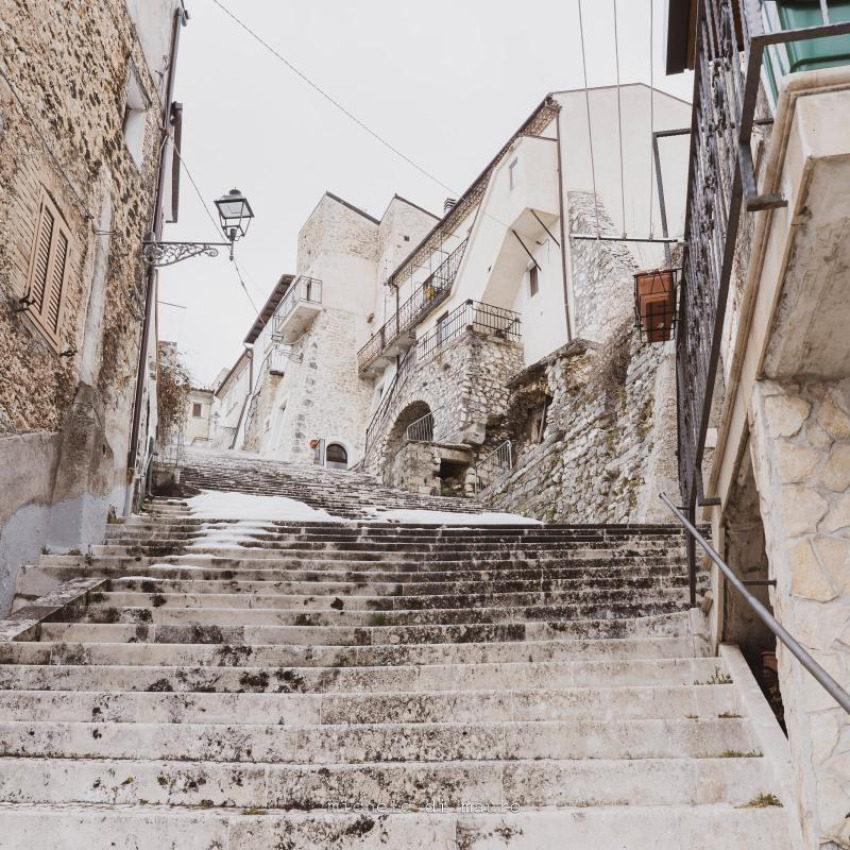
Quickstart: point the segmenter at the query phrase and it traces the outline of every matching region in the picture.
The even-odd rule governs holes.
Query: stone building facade
[[[155,334],[148,335],[148,350],[140,354],[141,330],[148,304],[150,278],[140,250],[144,234],[157,228],[157,187],[168,158],[162,151],[162,128],[169,125],[168,81],[173,78],[175,34],[184,23],[182,2],[161,0],[148,4],[110,0],[96,7],[85,2],[0,1],[2,78],[0,82],[0,357],[3,363],[0,385],[0,610],[8,610],[18,566],[46,546],[54,552],[85,548],[101,535],[110,508],[121,514],[127,506],[136,474],[147,466],[155,425]],[[159,210],[167,209],[167,197],[159,195]]]
[[[627,233],[647,238],[661,223],[649,184],[636,176],[651,174],[650,108],[656,111],[657,129],[687,124],[689,105],[644,86],[625,86],[619,93],[614,89],[551,93],[508,141],[478,179],[389,277],[400,305],[373,334],[359,354],[360,376],[375,385],[364,465],[391,483],[440,488],[432,473],[442,464],[455,479],[462,452],[468,466],[459,490],[487,490],[481,496],[517,510],[573,522],[656,515],[647,506],[651,475],[628,468],[633,460],[642,469],[648,445],[664,453],[664,468],[673,464],[670,410],[640,401],[640,415],[625,407],[655,382],[662,363],[669,363],[671,352],[645,351],[637,338],[615,399],[565,386],[559,376],[560,355],[545,369],[550,384],[538,389],[541,405],[529,407],[528,387],[511,390],[522,370],[567,348],[569,369],[576,368],[575,351],[604,360],[610,347],[621,346],[622,326],[634,324],[634,272],[664,264],[665,251],[649,242],[607,241]],[[449,368],[442,375],[428,357],[431,347],[456,333],[469,303],[481,317],[471,324],[479,339],[477,360],[493,364],[468,374]],[[668,220],[676,225],[683,215],[686,149],[680,145],[666,161]],[[402,436],[415,416],[431,413],[431,451],[407,445]],[[457,381],[476,382],[484,406],[473,413],[455,399]],[[621,186],[617,151],[601,128],[616,120],[620,108],[623,116],[623,181]],[[551,456],[525,438],[547,408],[545,436]],[[529,478],[504,482],[498,498],[492,490],[511,464],[520,463]],[[603,133],[604,145],[594,138],[595,166],[589,157],[588,101],[594,133]],[[445,409],[455,418],[469,417],[463,427],[445,427]],[[511,357],[504,359],[501,336],[510,327]],[[648,438],[650,418],[664,433]],[[612,420],[641,415],[641,424]],[[494,452],[504,461],[499,469],[492,469]],[[621,189],[629,194],[628,206],[622,204]],[[671,380],[668,367],[658,381]],[[405,458],[417,467],[411,476]],[[412,431],[407,443],[420,441]],[[524,419],[515,421],[524,403]]]
[[[660,225],[660,208],[646,179],[651,163],[649,112],[654,109],[657,128],[681,126],[688,119],[688,105],[643,85],[548,94],[460,198],[448,201],[441,220],[396,197],[380,220],[327,193],[300,232],[297,274],[279,282],[247,338],[255,373],[236,445],[251,452],[308,463],[325,463],[329,450],[391,483],[429,494],[447,489],[466,496],[483,487],[482,463],[508,439],[520,455],[533,449],[522,444],[528,421],[509,428],[513,380],[526,368],[572,342],[589,351],[620,345],[621,327],[633,314],[633,274],[637,269],[662,264],[665,255],[657,245],[596,240],[593,236],[621,236],[626,229],[644,236]],[[666,355],[644,352],[635,340],[629,370],[615,399],[565,391],[552,367],[552,386],[542,394],[558,399],[549,414],[546,440],[557,434],[559,457],[575,453],[581,460],[558,467],[556,487],[569,481],[569,494],[547,502],[546,513],[568,521],[644,516],[648,475],[629,475],[628,464],[636,456],[645,461],[647,418],[673,426],[654,407],[641,423],[608,427],[612,405],[631,402],[653,382]],[[592,168],[586,107],[591,102],[594,132],[601,132],[621,111],[624,123],[622,186],[616,149],[607,139]],[[684,146],[665,162],[668,217],[676,223],[683,212]],[[660,435],[649,442],[667,457],[672,450],[669,438]],[[536,512],[534,500],[513,499],[512,508]],[[598,437],[599,446],[590,455],[582,450]],[[629,192],[629,207],[620,206],[622,190]],[[552,426],[560,417],[570,421],[567,429]],[[600,466],[610,467],[599,482]],[[487,473],[488,486],[499,476]]]
[[[576,294],[576,326],[579,337],[512,377],[501,438],[511,441],[511,468],[490,470],[479,497],[495,509],[520,512],[542,520],[576,523],[665,521],[667,517],[658,493],[677,489],[675,357],[673,342],[649,344],[636,327],[633,294],[636,260],[623,243],[590,241],[575,244],[571,256],[571,276]],[[601,202],[595,205],[592,193],[569,193],[573,233],[587,232],[598,218],[605,233],[612,233],[615,226]]]
[[[379,220],[333,194],[326,192],[303,227],[298,238],[297,274],[282,276],[245,340],[253,362],[253,380],[235,444],[238,448],[289,461],[352,466],[362,459],[373,391],[371,383],[358,380],[357,352],[384,311],[382,276],[433,224],[436,217],[396,195]]]
[[[410,377],[379,414],[382,418],[371,422],[369,436],[375,435],[369,444],[364,463],[365,468],[383,476],[386,483],[439,495],[441,478],[457,478],[459,465],[464,492],[469,491],[469,475],[476,450],[492,441],[491,424],[505,412],[509,395],[508,384],[511,377],[523,368],[522,347],[518,340],[500,338],[469,323],[455,338],[443,342],[430,356],[421,355]],[[428,439],[413,446],[407,437],[407,428],[430,415]],[[427,452],[423,445],[431,445]]]

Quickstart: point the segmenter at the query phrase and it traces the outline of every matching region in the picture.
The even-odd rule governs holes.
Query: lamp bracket
[[[232,242],[215,243],[203,242],[168,242],[149,240],[144,240],[142,251],[142,258],[148,264],[155,267],[163,267],[175,264],[189,258],[203,255],[215,258],[219,253],[219,248],[226,248],[232,252]]]

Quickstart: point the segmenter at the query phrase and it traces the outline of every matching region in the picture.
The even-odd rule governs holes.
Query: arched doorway
[[[348,451],[342,444],[334,442],[327,445],[325,453],[325,465],[327,468],[344,470],[348,468]]]
[[[416,401],[407,405],[399,414],[387,437],[386,454],[387,458],[391,459],[395,457],[404,445],[406,440],[406,433],[409,426],[431,413],[431,409],[425,401]]]

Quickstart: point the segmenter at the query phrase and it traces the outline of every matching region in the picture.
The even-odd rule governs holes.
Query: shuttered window
[[[67,228],[52,200],[45,193],[41,202],[35,232],[29,271],[27,300],[29,314],[54,347],[59,347],[65,301],[69,266],[70,238]]]

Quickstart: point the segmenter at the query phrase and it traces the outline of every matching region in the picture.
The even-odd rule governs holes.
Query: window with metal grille
[[[50,197],[44,193],[40,204],[28,274],[28,290],[25,300],[29,315],[54,348],[58,349],[65,305],[68,275],[70,267],[70,235],[64,220]]]
[[[529,269],[529,293],[530,297],[534,297],[539,292],[539,280],[538,267],[535,265]]]

